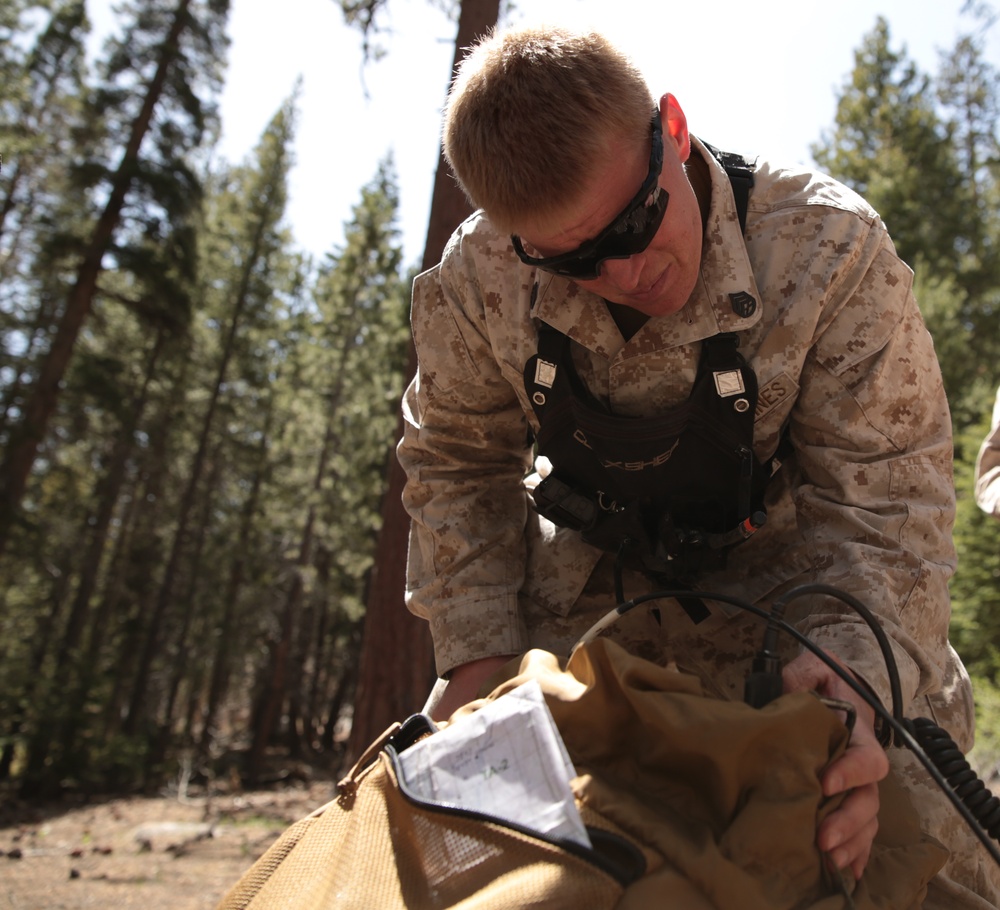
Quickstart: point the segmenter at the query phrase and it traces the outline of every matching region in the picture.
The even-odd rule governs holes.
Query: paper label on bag
[[[577,775],[536,680],[530,681],[405,750],[399,757],[400,771],[408,788],[420,798],[433,803],[476,811],[531,828],[551,839],[567,839],[590,848],[590,842],[568,782]]]

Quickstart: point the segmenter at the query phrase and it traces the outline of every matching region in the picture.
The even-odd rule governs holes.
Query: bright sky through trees
[[[230,20],[232,44],[221,110],[223,130],[220,154],[236,162],[253,148],[268,121],[303,77],[295,166],[290,183],[289,220],[298,244],[319,257],[343,242],[343,225],[382,157],[392,151],[401,186],[401,220],[406,262],[418,262],[422,252],[437,154],[441,107],[452,61],[455,26],[428,0],[391,0],[381,23],[389,30],[379,39],[386,56],[363,67],[360,35],[346,26],[334,0],[287,0],[280,4],[235,0]],[[810,144],[832,125],[837,91],[853,67],[853,54],[880,14],[889,21],[894,50],[903,46],[924,72],[936,72],[939,50],[949,49],[972,21],[960,15],[964,0],[849,0],[833,5],[812,0],[765,0],[659,5],[642,0],[531,0],[508,21],[550,21],[575,26],[594,25],[630,51],[648,76],[655,94],[672,91],[685,109],[693,132],[724,149],[808,162]],[[114,26],[110,0],[87,0],[96,35],[103,36]],[[1000,65],[1000,38],[994,33],[990,47]]]

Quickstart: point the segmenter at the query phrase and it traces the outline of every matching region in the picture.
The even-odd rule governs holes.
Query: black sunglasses
[[[550,257],[535,258],[527,254],[518,235],[511,236],[514,249],[520,260],[526,264],[569,278],[581,280],[593,280],[599,277],[601,263],[608,259],[625,259],[646,249],[658,230],[666,210],[670,195],[658,184],[663,162],[663,146],[662,129],[659,113],[654,111],[651,125],[652,139],[648,173],[639,191],[617,217],[593,239],[586,241],[574,250]]]

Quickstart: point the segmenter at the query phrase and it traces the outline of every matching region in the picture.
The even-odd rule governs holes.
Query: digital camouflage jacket
[[[405,431],[397,451],[408,478],[403,500],[412,519],[407,598],[410,611],[429,620],[440,675],[469,660],[551,646],[539,630],[552,620],[574,635],[589,626],[590,616],[576,616],[589,585],[610,592],[595,576],[613,563],[571,530],[556,528],[533,512],[527,490],[533,482],[531,435],[535,419],[522,379],[525,362],[537,352],[537,326],[542,320],[570,337],[576,370],[589,389],[618,415],[653,416],[685,399],[695,376],[702,340],[720,332],[738,332],[741,352],[756,372],[759,389],[753,448],[766,463],[786,433],[791,448],[767,489],[767,524],[731,552],[726,567],[705,577],[701,589],[733,595],[763,606],[794,585],[821,581],[857,596],[877,614],[892,641],[905,705],[946,725],[964,750],[972,744],[972,703],[968,677],[948,642],[949,604],[947,584],[956,562],[951,537],[954,509],[950,415],[933,346],[911,291],[912,273],[898,257],[882,220],[863,199],[834,180],[807,170],[758,163],[743,235],[726,173],[696,140],[693,151],[708,162],[713,186],[699,281],[688,303],[676,314],[651,319],[626,342],[603,301],[570,281],[523,265],[481,212],[470,217],[453,235],[439,265],[419,276],[413,285],[412,328],[420,367],[404,399]],[[759,638],[760,620],[725,605],[713,607],[713,618],[697,626],[665,604],[657,619],[673,648],[733,691]],[[812,641],[838,655],[889,705],[886,668],[867,626],[839,600],[817,595],[797,606],[794,622]]]

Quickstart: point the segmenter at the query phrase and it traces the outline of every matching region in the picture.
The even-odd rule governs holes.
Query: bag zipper
[[[407,800],[429,811],[457,816],[491,824],[517,832],[536,840],[558,848],[596,867],[625,887],[644,875],[646,870],[646,861],[642,853],[633,843],[618,835],[600,828],[588,827],[587,831],[590,838],[614,847],[616,852],[622,855],[629,864],[613,860],[596,849],[590,849],[572,840],[549,837],[536,830],[513,821],[484,812],[444,803],[431,802],[410,791],[400,770],[397,750],[389,743],[384,750],[389,760],[399,790]]]

